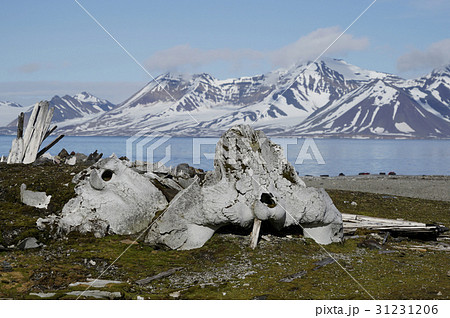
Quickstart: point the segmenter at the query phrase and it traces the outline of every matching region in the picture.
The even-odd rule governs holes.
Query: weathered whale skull
[[[256,131],[247,125],[239,125],[228,130],[220,139],[216,147],[214,166],[215,170],[207,173],[203,181],[196,177],[193,183],[174,197],[165,211],[151,227],[145,241],[154,244],[163,244],[173,249],[191,249],[201,247],[213,234],[219,228],[228,224],[234,224],[245,227],[251,225],[255,218],[264,221],[268,221],[278,228],[294,225],[303,227],[305,236],[311,237],[321,244],[341,241],[343,235],[341,215],[324,189],[307,188],[283,154],[280,146],[271,142],[262,131]]]
[[[298,176],[292,166],[284,157],[281,147],[271,142],[262,131],[255,131],[250,126],[240,125],[230,129],[221,137],[216,147],[214,169],[199,178],[196,171],[182,165],[174,170],[169,168],[165,177],[151,172],[145,173],[132,168],[129,162],[119,160],[114,156],[99,161],[94,165],[75,176],[73,182],[77,183],[75,190],[76,196],[65,205],[60,215],[54,215],[37,221],[38,227],[43,227],[48,224],[57,225],[58,232],[63,234],[73,231],[94,233],[97,237],[111,233],[120,234],[132,234],[150,228],[145,239],[150,244],[163,244],[173,249],[191,249],[203,246],[219,227],[231,224],[243,227],[249,227],[257,220],[272,223],[274,227],[279,229],[291,226],[301,226],[304,230],[304,235],[313,239],[322,244],[340,241],[343,233],[341,215],[323,189],[308,188]],[[158,210],[163,213],[151,224]]]
[[[98,161],[95,165],[76,176],[78,183],[75,189],[77,196],[69,201],[64,207],[58,221],[58,230],[63,233],[78,231],[82,233],[91,232],[98,236],[102,236],[109,233],[122,234],[133,234],[145,229],[150,223],[157,212],[167,207],[168,203],[165,196],[152,184],[148,178],[131,169],[123,162],[113,155],[112,157]]]

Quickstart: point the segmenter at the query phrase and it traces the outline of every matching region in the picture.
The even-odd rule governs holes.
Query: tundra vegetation
[[[280,232],[263,222],[260,241],[254,250],[249,247],[249,236],[251,229],[228,227],[220,230],[200,248],[186,251],[168,250],[144,243],[144,236],[132,245],[138,235],[129,236],[109,235],[97,239],[91,234],[70,233],[65,239],[52,238],[48,231],[39,231],[35,225],[38,218],[61,212],[64,205],[76,195],[71,180],[75,174],[87,168],[86,165],[66,165],[44,164],[40,165],[0,164],[0,298],[25,299],[41,299],[33,293],[47,293],[48,299],[73,299],[79,297],[69,292],[86,290],[87,285],[68,285],[97,278],[102,273],[102,279],[122,282],[89,289],[120,293],[122,299],[219,299],[369,299],[369,295],[356,284],[340,265],[357,280],[375,299],[448,299],[450,294],[450,257],[448,251],[432,249],[440,244],[445,244],[445,235],[438,241],[422,241],[418,238],[387,237],[386,243],[381,245],[385,236],[361,231],[339,243],[321,246],[311,239],[304,238],[298,228],[284,229]],[[336,190],[326,190],[340,212],[390,218],[398,218],[427,223],[441,222],[448,227],[450,223],[450,202]],[[45,192],[53,197],[46,210],[23,205],[20,200],[20,187],[23,182],[28,190]],[[44,247],[22,250],[14,247],[27,237],[35,237]],[[167,271],[171,274],[152,280],[147,284],[137,284],[138,281]],[[129,246],[128,250],[115,262],[116,258]],[[340,263],[329,261],[330,255]],[[82,299],[91,297],[87,293]]]

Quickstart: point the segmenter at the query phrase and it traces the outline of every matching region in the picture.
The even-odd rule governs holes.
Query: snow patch
[[[395,126],[398,131],[405,133],[410,133],[415,132],[415,130],[411,128],[408,124],[404,122],[399,122],[401,123],[395,123]]]

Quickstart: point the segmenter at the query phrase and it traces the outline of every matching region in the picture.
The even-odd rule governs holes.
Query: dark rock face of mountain
[[[348,134],[366,136],[411,136],[424,138],[431,137],[443,137],[450,136],[450,123],[423,108],[406,90],[387,83],[382,80],[376,80],[363,85],[351,93],[325,107],[297,127],[292,131],[298,134],[329,135],[344,135]]]
[[[428,75],[413,82],[415,85],[409,88],[410,93],[415,96],[416,101],[424,107],[435,114],[444,118],[450,120],[450,65],[441,69],[435,70]]]
[[[73,96],[66,95],[61,97],[56,95],[49,102],[50,107],[54,107],[55,109],[52,121],[54,123],[63,123],[70,120],[76,119],[87,120],[111,110],[115,108],[114,104],[106,100],[100,99],[86,92],[82,92]],[[29,108],[25,113],[25,117],[26,121],[30,116],[33,108]],[[12,121],[14,122],[9,123],[8,127],[16,127],[17,123],[17,120]]]
[[[96,97],[85,92],[72,96],[66,95],[62,97],[54,96],[50,101],[50,105],[56,108],[55,109],[53,120],[55,122],[62,122],[66,120],[76,118],[80,118],[92,115],[101,113],[106,112],[113,109],[115,105],[106,100],[102,100]]]

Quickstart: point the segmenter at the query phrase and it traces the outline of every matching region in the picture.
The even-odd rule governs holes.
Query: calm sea
[[[337,175],[342,172],[346,175],[356,175],[361,172],[367,172],[375,174],[393,171],[398,174],[409,175],[450,175],[450,140],[384,140],[340,139],[315,139],[273,138],[273,141],[282,144],[287,154],[288,159],[294,166],[300,175],[320,175],[327,174],[331,176]],[[128,141],[128,157],[133,157],[134,160],[139,159],[154,158],[150,161],[162,161],[168,166],[186,162],[194,167],[210,170],[214,167],[212,158],[217,138],[175,138],[165,139],[161,137],[131,140],[126,137],[77,137],[67,136],[48,152],[55,156],[63,147],[67,150],[88,154],[96,150],[108,156],[114,153],[119,157],[127,155],[127,139]],[[9,151],[14,136],[0,136],[0,155],[7,155]]]

